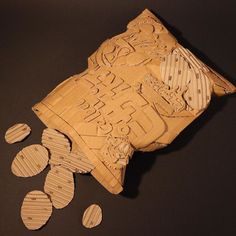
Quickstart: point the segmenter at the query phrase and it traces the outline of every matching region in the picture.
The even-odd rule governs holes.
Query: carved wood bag
[[[84,154],[95,166],[91,173],[109,192],[116,194],[121,192],[126,168],[134,151],[138,150],[145,151],[151,151],[162,148],[170,144],[177,135],[206,109],[211,99],[212,94],[221,95],[235,92],[234,86],[202,62],[187,49],[181,46],[157,18],[150,11],[146,10],[128,24],[127,31],[105,41],[88,59],[88,69],[82,73],[71,77],[59,85],[45,98],[33,107],[34,112],[48,127],[56,129],[67,135],[72,140],[73,150],[81,150]]]

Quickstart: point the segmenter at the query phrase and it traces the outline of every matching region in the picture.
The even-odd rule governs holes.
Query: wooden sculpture
[[[159,20],[150,11],[146,10],[129,23],[125,32],[105,41],[88,59],[88,68],[82,73],[71,77],[58,86],[44,99],[33,107],[34,111],[47,127],[55,129],[67,135],[72,141],[72,151],[76,153],[79,149],[92,166],[91,174],[110,192],[116,194],[121,193],[126,167],[134,151],[152,151],[165,147],[172,142],[175,137],[208,107],[212,94],[221,96],[235,92],[235,87],[220,75],[206,65],[187,49],[180,45]]]

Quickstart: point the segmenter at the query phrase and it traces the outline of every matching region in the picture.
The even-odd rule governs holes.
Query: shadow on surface
[[[151,11],[155,16],[159,17],[158,18],[171,33],[178,41],[182,46],[188,49],[201,60],[208,66],[210,67],[230,81],[234,81],[234,78],[228,74],[212,61],[209,57],[192,45],[189,41],[184,38],[183,34],[180,30],[175,27],[171,25],[163,18],[154,11],[153,10]]]
[[[226,104],[228,97],[222,97],[220,98],[213,98],[210,105],[207,110],[184,130],[170,145],[163,149],[152,152],[135,152],[134,155],[127,168],[124,186],[124,189],[121,195],[130,198],[136,198],[139,193],[139,186],[142,180],[142,176],[151,169],[155,162],[158,156],[179,150],[189,143],[194,136],[196,132],[197,132],[209,122],[217,112],[221,111]],[[234,94],[230,96],[235,96]]]
[[[163,149],[148,153],[139,152],[135,152],[135,153],[127,168],[125,181],[124,185],[124,189],[121,195],[130,198],[136,198],[139,193],[139,186],[141,182],[143,174],[147,172],[151,169],[159,155],[166,154],[177,150],[183,147],[188,144],[195,134],[199,130],[208,122],[210,121],[215,114],[223,109],[227,102],[228,96],[219,98],[215,97],[212,100],[210,105],[205,112],[186,128],[169,146]],[[179,30],[174,27],[169,25],[165,20],[154,12],[153,12],[163,23],[168,29],[177,39],[180,44],[189,49],[197,56],[206,64],[211,67],[222,75],[233,82],[233,78],[225,73],[223,70],[216,65],[205,55],[188,42],[187,40],[183,38],[182,34]],[[230,96],[235,96],[234,94]]]
[[[134,198],[138,196],[139,192],[139,186],[141,182],[143,174],[149,171],[152,167],[159,155],[166,154],[177,150],[184,147],[193,137],[195,133],[203,127],[206,123],[210,121],[215,114],[223,109],[227,102],[228,97],[220,97],[222,98],[214,97],[212,100],[210,105],[204,113],[199,117],[182,132],[180,136],[175,139],[169,146],[163,149],[152,152],[135,152],[134,155],[127,168],[124,186],[124,189],[121,195],[130,198]],[[180,44],[189,49],[205,63],[212,68],[229,80],[233,81],[232,76],[227,75],[223,70],[216,65],[205,55],[192,45],[182,36],[182,32],[170,25],[160,16],[154,12],[153,12],[163,23],[168,29],[177,39]]]

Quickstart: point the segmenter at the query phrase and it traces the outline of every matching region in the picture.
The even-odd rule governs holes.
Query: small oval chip
[[[51,154],[61,155],[65,155],[69,153],[71,149],[70,141],[69,140],[65,135],[54,129],[49,128],[45,128],[42,135],[42,142],[43,146],[47,147],[49,150]]]
[[[36,144],[25,147],[21,150],[16,156],[13,161],[11,167],[13,174],[19,177],[30,177],[38,174],[43,170],[44,170],[48,163],[49,158],[47,149],[41,145],[37,144]]]
[[[54,166],[48,173],[45,182],[44,187],[44,191],[48,194],[50,195],[52,203],[55,208],[59,209],[63,208],[68,205],[73,198],[74,194],[74,183],[73,174],[68,170],[60,166]]]
[[[102,220],[102,210],[99,205],[95,204],[92,204],[86,209],[83,215],[82,221],[83,225],[87,228],[92,228],[100,224]]]
[[[5,139],[7,143],[11,144],[22,141],[23,140],[31,133],[31,129],[27,124],[19,123],[14,125],[7,130],[5,134]]]
[[[25,196],[25,197],[22,204],[21,211],[21,217],[24,224],[29,230],[36,230],[42,227],[49,219],[52,213],[52,204],[50,200],[46,194],[41,191],[35,190],[30,192]]]

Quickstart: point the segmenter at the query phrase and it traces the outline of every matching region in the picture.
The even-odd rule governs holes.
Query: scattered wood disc
[[[44,187],[44,191],[48,194],[50,195],[52,203],[55,208],[59,209],[63,208],[68,205],[73,198],[74,194],[74,183],[73,174],[68,170],[60,166],[54,166],[48,173],[45,182]]]
[[[7,130],[5,134],[5,139],[7,143],[11,144],[22,141],[24,139],[30,134],[31,130],[31,129],[27,124],[19,123],[14,125]]]
[[[52,153],[50,157],[50,162],[49,160],[50,165],[53,169],[54,166],[62,165],[60,166],[64,167],[72,172],[77,173],[83,174],[91,172],[92,169],[94,169],[94,165],[92,163],[85,155],[81,150],[75,150],[77,151],[73,151],[67,154]]]
[[[83,215],[82,221],[83,225],[87,228],[92,228],[100,224],[102,220],[102,210],[99,205],[93,204],[86,209]]]
[[[69,153],[71,149],[71,147],[69,139],[63,134],[56,130],[49,128],[45,128],[42,135],[42,144],[49,149],[51,154],[64,155]]]
[[[51,153],[49,163],[51,168],[55,168],[53,167],[57,166],[61,165],[59,166],[65,166],[63,165],[65,158],[66,160],[67,155],[68,155],[70,154],[65,154]]]
[[[94,165],[91,162],[85,155],[82,151],[80,152],[72,152],[66,157],[64,162],[63,165],[64,166],[73,172],[78,173],[84,174],[87,173],[91,172],[92,169],[94,169]]]
[[[35,230],[41,228],[49,219],[52,213],[52,204],[50,200],[46,194],[40,191],[35,190],[30,192],[25,196],[21,209],[21,217],[24,224],[27,228],[31,230]]]
[[[37,144],[36,144],[25,147],[21,150],[16,156],[13,161],[11,167],[12,172],[17,176],[22,177],[30,177],[35,175],[39,173],[47,166],[49,157],[48,156],[48,152],[46,148],[41,145]]]

